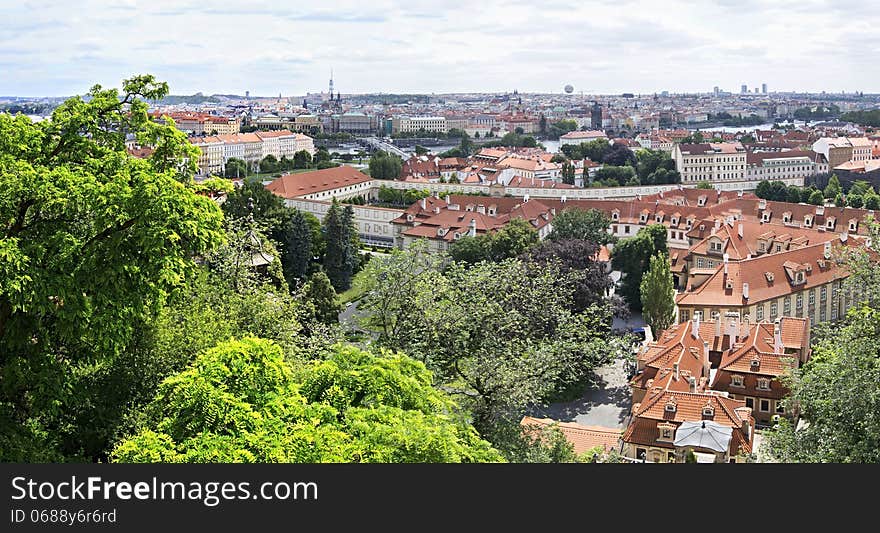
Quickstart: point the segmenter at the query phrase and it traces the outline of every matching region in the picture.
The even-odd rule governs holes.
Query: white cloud
[[[585,92],[705,91],[716,85],[735,91],[743,82],[752,87],[767,82],[772,90],[880,90],[875,62],[879,41],[871,36],[880,16],[880,9],[847,0],[632,1],[608,0],[585,2],[491,0],[483,2],[409,0],[340,1],[293,6],[278,1],[88,0],[84,2],[36,1],[0,7],[0,94],[63,95],[83,92],[96,82],[110,87],[131,74],[150,72],[166,80],[175,94],[207,93],[298,94],[325,89],[330,68],[334,68],[336,87],[346,92],[558,91],[566,82]],[[839,9],[847,1],[851,9]]]

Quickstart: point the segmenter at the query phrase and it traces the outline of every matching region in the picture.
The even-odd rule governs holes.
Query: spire
[[[331,68],[329,84],[329,91],[331,99],[332,99],[332,95],[334,90],[333,75],[333,69]]]

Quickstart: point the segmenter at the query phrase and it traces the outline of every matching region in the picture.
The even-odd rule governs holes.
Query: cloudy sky
[[[90,0],[32,1],[0,0],[0,95],[36,95],[59,96],[83,93],[94,83],[117,87],[121,79],[137,73],[151,73],[170,84],[172,94],[227,93],[262,95],[299,95],[326,89],[331,67],[337,89],[345,92],[493,92],[498,91],[559,92],[567,82],[585,93],[712,91],[713,85],[736,92],[744,82],[752,88],[766,82],[770,90],[847,91],[880,92],[880,31],[880,2],[873,0],[581,0],[481,1],[373,0],[308,2],[275,0]]]

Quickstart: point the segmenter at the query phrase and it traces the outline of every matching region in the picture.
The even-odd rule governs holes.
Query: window
[[[811,289],[809,293],[809,306],[811,307],[815,306],[815,289]]]
[[[748,397],[746,397],[745,400],[746,407],[750,407],[748,408],[754,409],[754,398]]]
[[[760,402],[760,409],[758,409],[762,412],[769,412],[770,410],[770,405],[769,400],[765,399],[761,399]]]
[[[775,403],[775,409],[776,413],[780,414],[784,414],[785,413],[784,402],[783,400],[776,400]]]
[[[675,463],[676,461],[676,457],[674,452],[667,452],[667,462],[670,463]]]
[[[705,262],[703,258],[698,258],[697,261],[697,267],[700,268],[704,268],[705,264]]]
[[[827,286],[822,286],[820,290],[820,301],[824,303],[827,299]]]
[[[821,306],[819,312],[819,322],[823,322],[827,320],[827,315],[825,306]]]
[[[777,317],[778,313],[778,304],[776,301],[772,301],[770,305],[770,315],[771,319],[775,319]]]
[[[636,458],[641,460],[645,460],[647,458],[646,449],[642,448],[637,448],[636,453]]]
[[[757,389],[762,390],[769,390],[770,388],[770,380],[766,378],[759,378],[757,381]]]
[[[785,297],[784,300],[784,308],[783,315],[786,316],[790,315],[791,309],[791,298],[789,297]]]
[[[782,246],[781,244],[777,244],[775,248],[776,252],[780,252],[782,248]]]
[[[803,306],[803,294],[799,292],[796,296],[796,308],[800,310]]]
[[[763,320],[764,316],[764,309],[763,304],[759,304],[761,305],[756,306],[756,319],[759,321]]]
[[[665,439],[672,439],[673,437],[673,430],[669,428],[663,428],[661,431],[662,438]]]
[[[624,227],[624,233],[629,234],[630,232],[630,226],[626,225]]]
[[[690,319],[690,315],[689,311],[683,309],[680,313],[680,321],[683,322],[687,321]]]
[[[731,377],[731,386],[739,387],[743,387],[743,376],[737,375],[735,375]]]

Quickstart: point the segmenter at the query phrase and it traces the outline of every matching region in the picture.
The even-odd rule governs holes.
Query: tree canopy
[[[604,245],[616,242],[616,237],[609,233],[611,222],[610,218],[602,211],[595,209],[586,210],[578,208],[568,208],[559,213],[552,221],[553,229],[547,238],[551,240],[574,239],[586,240],[598,245]]]
[[[0,420],[27,429],[21,441],[9,446],[35,449],[44,438],[49,418],[56,413],[71,373],[81,365],[102,363],[98,354],[117,354],[132,339],[135,324],[152,315],[194,273],[194,257],[222,243],[224,236],[221,230],[222,212],[210,198],[197,193],[192,179],[199,150],[188,142],[185,135],[169,124],[157,124],[150,119],[144,98],[162,98],[168,91],[167,85],[146,74],[123,81],[122,91],[94,86],[86,98],[73,97],[56,108],[50,120],[33,123],[25,116],[0,115],[0,331],[0,405]],[[125,148],[126,133],[134,134],[140,143],[154,146],[153,154],[144,160],[131,157]]]
[[[431,387],[432,376],[421,363],[401,355],[384,352],[377,356],[354,347],[337,346],[326,360],[316,362],[295,372],[284,359],[281,349],[270,341],[254,338],[226,341],[198,356],[191,366],[165,380],[144,413],[144,423],[137,433],[119,443],[112,456],[116,462],[471,462],[501,461],[500,455],[461,419],[449,414],[455,406],[444,394]]]

